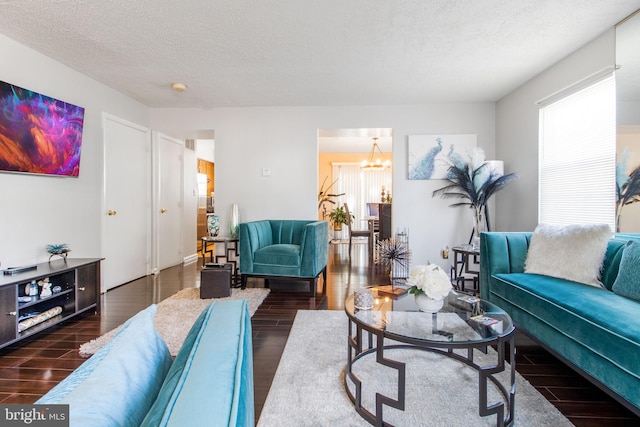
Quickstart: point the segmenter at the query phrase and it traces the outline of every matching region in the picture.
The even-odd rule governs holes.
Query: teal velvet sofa
[[[261,277],[265,279],[265,286],[269,287],[269,279],[290,279],[307,281],[309,284],[310,296],[315,296],[318,276],[323,274],[323,286],[326,291],[326,268],[328,260],[328,222],[311,220],[261,220],[240,224],[240,235],[239,239],[240,251],[240,270],[242,287],[244,288],[248,277]]]
[[[145,426],[221,426],[254,426],[252,338],[250,317],[247,300],[231,300],[212,303],[203,311],[190,330],[176,358],[172,360],[166,345],[153,326],[153,317],[158,307],[152,305],[127,321],[111,341],[35,403],[39,405],[69,404],[70,427],[98,426],[102,427]]]
[[[612,288],[618,274],[625,245],[629,239],[640,239],[640,235],[628,234],[615,236],[608,243],[600,278],[604,287],[597,287],[562,279],[542,275],[525,273],[525,263],[532,233],[520,232],[509,233],[489,232],[481,235],[480,294],[482,298],[498,305],[510,314],[518,329],[532,338],[575,370],[626,406],[636,414],[640,416],[640,321],[640,302],[614,293]]]

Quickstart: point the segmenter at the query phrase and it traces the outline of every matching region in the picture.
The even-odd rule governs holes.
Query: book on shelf
[[[393,298],[397,298],[407,293],[409,289],[406,287],[390,285],[384,285],[375,287],[376,291],[379,296],[387,296]]]
[[[469,319],[478,325],[478,327],[489,329],[492,333],[503,333],[503,324],[502,320],[500,320],[484,315],[476,315],[478,316],[473,316]]]
[[[457,300],[471,304],[478,302],[480,300],[478,297],[471,295],[462,295],[458,297],[457,296]]]

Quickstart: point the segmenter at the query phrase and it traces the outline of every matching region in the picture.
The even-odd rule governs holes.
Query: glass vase
[[[231,207],[230,213],[229,224],[229,236],[233,239],[237,239],[239,236],[239,218],[238,207],[237,203],[233,203]]]
[[[480,206],[473,206],[474,224],[474,230],[471,244],[472,244],[474,250],[479,250],[480,246],[480,236],[482,232],[486,231],[486,223],[484,219],[484,207]]]
[[[208,232],[210,237],[215,237],[218,235],[219,231],[219,216],[216,214],[210,214],[207,218],[207,226]]]

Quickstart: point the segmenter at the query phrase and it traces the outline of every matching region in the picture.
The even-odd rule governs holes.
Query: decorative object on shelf
[[[34,326],[52,318],[62,313],[63,309],[59,305],[46,311],[24,320],[18,323],[18,331],[22,332]]]
[[[449,205],[451,207],[468,206],[473,210],[474,229],[470,243],[479,248],[479,239],[482,231],[491,231],[489,212],[486,208],[489,200],[495,193],[502,189],[518,176],[514,173],[503,175],[501,170],[493,165],[498,162],[486,161],[483,150],[475,149],[468,162],[459,156],[451,159],[446,180],[449,184],[433,192],[432,197],[439,196],[443,198],[459,198],[463,201]]]
[[[373,145],[370,153],[368,159],[364,160],[361,164],[361,169],[366,171],[371,170],[381,170],[389,168],[391,165],[391,161],[386,159],[379,146],[377,142],[379,138],[374,136],[373,141]],[[377,149],[378,154],[375,153]]]
[[[408,270],[410,264],[411,252],[408,245],[408,235],[406,231],[401,233],[397,233],[395,237],[379,241],[376,246],[375,263],[386,267],[390,267],[390,276],[392,283],[399,279],[406,279]]]
[[[452,288],[451,282],[448,275],[442,268],[435,264],[428,264],[426,265],[419,265],[413,268],[407,282],[409,286],[408,292],[414,295],[416,303],[421,311],[433,313],[437,312],[444,304],[444,298],[448,295]]]
[[[621,159],[616,165],[616,231],[620,232],[621,212],[623,207],[633,203],[640,202],[640,165],[635,168],[627,175],[627,164],[629,153],[626,148],[621,155]]]
[[[339,180],[335,180],[325,189],[324,187],[328,178],[328,175],[324,180],[320,190],[318,194],[318,210],[322,209],[322,219],[325,220],[328,214],[327,211],[327,207],[325,203],[330,203],[334,205],[337,203],[331,198],[333,198],[345,195],[345,193],[336,194],[328,193],[333,186]]]
[[[239,216],[238,207],[237,203],[233,203],[230,210],[229,229],[229,236],[234,239],[239,237]]]
[[[219,216],[216,214],[208,214],[207,217],[207,229],[210,237],[215,237],[218,235],[220,227],[219,222]]]
[[[329,214],[328,219],[333,223],[333,227],[335,231],[342,231],[343,225],[347,225],[356,218],[352,215],[348,215],[343,206],[338,206]]]
[[[47,297],[52,295],[52,288],[51,290],[52,285],[50,282],[48,277],[38,282],[38,284],[42,289],[40,293],[40,297],[42,298]]]
[[[357,288],[354,293],[354,305],[357,309],[362,310],[368,310],[372,308],[374,300],[373,292],[368,288]]]
[[[31,282],[25,285],[25,295],[28,296],[37,296],[38,294],[38,286],[35,280],[32,280]]]
[[[392,201],[391,192],[385,188],[384,184],[382,187],[381,194],[381,203],[391,203]]]
[[[64,244],[51,244],[47,245],[47,251],[50,255],[49,260],[50,261],[53,256],[59,256],[63,258],[66,263],[66,261],[68,252],[72,251],[71,250],[66,243]]]

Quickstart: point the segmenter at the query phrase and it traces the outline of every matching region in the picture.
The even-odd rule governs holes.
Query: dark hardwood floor
[[[101,296],[102,310],[98,315],[91,314],[65,323],[8,348],[0,350],[0,403],[32,403],[86,360],[78,355],[78,346],[112,329],[152,303],[157,303],[184,288],[199,286],[200,262],[185,266],[177,266],[162,271],[159,275],[145,277],[114,289]],[[308,289],[306,283],[281,285],[272,282],[272,291],[252,318],[253,335],[256,420],[261,412],[297,310],[342,310],[345,297],[360,285],[384,284],[388,277],[382,269],[370,263],[365,245],[356,244],[350,260],[347,251],[347,245],[331,245],[328,269],[326,292],[311,299],[306,293]],[[577,426],[640,426],[640,419],[539,347],[530,344],[528,340],[518,336],[517,370],[566,416]],[[253,279],[247,286],[262,286],[262,281]]]

